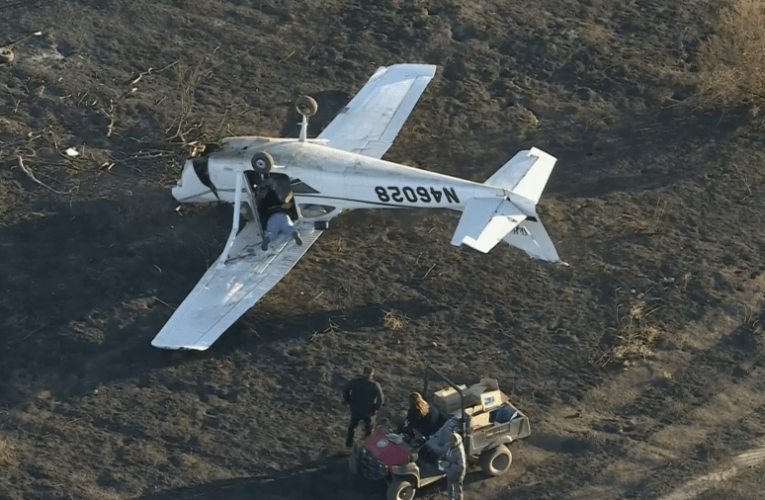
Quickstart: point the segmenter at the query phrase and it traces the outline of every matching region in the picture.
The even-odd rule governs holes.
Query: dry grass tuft
[[[633,330],[621,336],[622,343],[613,349],[613,355],[616,360],[626,359],[632,357],[646,358],[651,356],[655,353],[654,346],[661,336],[663,332],[657,325],[649,325],[644,328]]]
[[[642,299],[629,306],[628,312],[619,318],[619,329],[617,335],[619,342],[613,348],[602,354],[599,361],[602,367],[617,362],[627,362],[631,360],[648,358],[655,354],[655,346],[665,332],[659,324],[648,321],[648,317],[660,307],[650,309]]]
[[[389,331],[402,331],[407,327],[409,319],[407,316],[400,311],[396,310],[392,310],[390,311],[386,311],[383,320],[384,328]]]
[[[0,437],[0,467],[7,468],[14,468],[19,466],[19,461],[15,451],[16,449],[16,445],[12,439],[8,437]]]
[[[734,0],[732,6],[721,11],[718,26],[718,34],[704,43],[699,50],[699,72],[696,78],[699,100],[703,103],[718,105],[745,103],[751,103],[765,99],[765,3],[761,0]]]

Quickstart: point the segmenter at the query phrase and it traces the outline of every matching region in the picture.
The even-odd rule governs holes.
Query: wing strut
[[[225,267],[225,262],[227,261],[229,253],[234,243],[235,238],[238,233],[240,218],[242,179],[244,175],[241,171],[236,177],[235,195],[233,217],[233,225],[222,254],[219,259],[218,263],[218,267]]]
[[[225,267],[230,251],[234,244],[234,241],[239,231],[239,225],[241,213],[242,193],[242,184],[243,182],[248,196],[247,201],[253,213],[253,222],[258,231],[261,242],[265,236],[261,225],[254,193],[250,184],[246,177],[245,173],[242,171],[237,174],[236,181],[233,220],[232,229],[226,243],[222,254],[218,262],[218,267]]]

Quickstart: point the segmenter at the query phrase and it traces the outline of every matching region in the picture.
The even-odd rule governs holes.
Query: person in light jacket
[[[456,432],[452,434],[452,440],[451,445],[439,463],[439,469],[443,471],[446,475],[447,483],[447,495],[449,500],[463,500],[463,483],[466,472],[466,456],[461,436]]]

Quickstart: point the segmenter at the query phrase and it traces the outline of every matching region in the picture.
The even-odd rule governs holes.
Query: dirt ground
[[[385,486],[350,477],[341,451],[347,416],[339,395],[342,385],[366,363],[374,365],[388,397],[387,418],[403,414],[408,391],[419,388],[426,360],[464,383],[482,375],[495,377],[532,422],[533,437],[513,445],[514,465],[507,476],[488,480],[474,473],[466,486],[467,499],[758,499],[765,487],[765,308],[764,206],[760,194],[765,185],[762,119],[753,105],[712,108],[691,105],[700,44],[713,34],[721,1],[561,0],[388,0],[382,1],[138,0],[0,1],[0,44],[12,44],[13,60],[0,66],[0,497],[11,499],[382,499]],[[273,291],[205,353],[173,353],[152,348],[150,341],[218,254],[230,228],[230,206],[177,207],[170,193],[183,161],[197,145],[229,135],[296,135],[298,122],[290,103],[301,92],[316,96],[321,110],[310,131],[317,133],[382,64],[429,62],[440,68],[386,159],[482,182],[519,150],[536,146],[560,159],[540,203],[541,216],[568,268],[536,263],[507,245],[482,255],[449,245],[459,214],[448,212],[356,212],[343,215]],[[446,498],[442,488],[421,491],[421,498]]]

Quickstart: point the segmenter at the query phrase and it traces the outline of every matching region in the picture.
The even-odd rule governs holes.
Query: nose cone
[[[187,177],[191,170],[193,174],[193,168],[191,160],[187,160],[181,172],[181,175],[176,184],[172,189],[172,194],[177,200],[179,196],[182,193],[184,185],[184,178]]]

